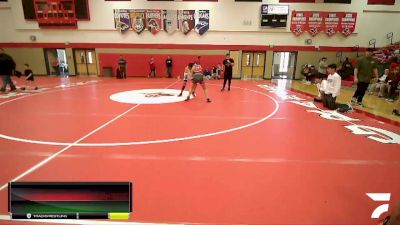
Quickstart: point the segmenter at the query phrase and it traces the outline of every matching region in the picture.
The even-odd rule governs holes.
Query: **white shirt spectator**
[[[333,74],[329,74],[327,80],[327,84],[325,92],[325,94],[332,94],[332,98],[333,96],[334,98],[340,95],[341,83],[341,79],[340,74],[339,76],[336,72],[332,75]]]
[[[387,77],[386,73],[385,75],[384,73],[379,79],[380,84],[381,83],[385,83],[385,81]]]

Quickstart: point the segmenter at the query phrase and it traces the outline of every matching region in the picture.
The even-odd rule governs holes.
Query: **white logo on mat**
[[[373,201],[381,201],[386,202],[390,201],[390,193],[366,193],[366,195],[370,197]],[[370,217],[376,219],[380,217],[383,213],[388,212],[389,206],[389,204],[382,204],[375,209]]]
[[[144,89],[140,90],[137,90],[121,92],[111,95],[110,98],[111,100],[123,103],[138,104],[159,104],[179,102],[184,101],[188,94],[188,92],[184,91],[181,97],[178,97],[180,90],[170,89]]]

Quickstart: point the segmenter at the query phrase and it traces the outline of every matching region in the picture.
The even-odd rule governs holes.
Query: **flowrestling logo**
[[[389,204],[387,202],[391,201],[390,200],[391,193],[366,193],[367,196],[373,200],[373,201],[387,203],[379,205],[373,212],[372,211],[371,218],[376,219],[380,218],[380,216],[384,213],[388,212],[389,208]]]

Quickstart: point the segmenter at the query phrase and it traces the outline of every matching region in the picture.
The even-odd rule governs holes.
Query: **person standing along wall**
[[[153,57],[151,57],[149,62],[149,66],[150,70],[148,77],[151,78],[149,77],[154,77],[155,79],[156,75],[156,67],[155,62]]]
[[[16,64],[12,57],[5,53],[3,48],[0,48],[0,76],[1,74],[3,84],[2,85],[0,89],[1,92],[5,92],[8,84],[10,87],[10,91],[14,91],[17,89],[16,88],[12,81],[10,76],[15,73]]]
[[[126,71],[127,61],[124,59],[122,55],[121,54],[118,62],[120,76],[122,79],[126,79]]]
[[[363,107],[362,101],[366,91],[368,88],[370,82],[373,77],[377,77],[378,73],[377,66],[375,59],[373,59],[372,54],[374,50],[373,48],[368,48],[365,54],[365,56],[358,59],[357,60],[354,71],[354,83],[358,84],[357,85],[357,88],[352,98],[351,102],[360,106]]]
[[[171,57],[169,56],[167,56],[166,62],[166,66],[167,70],[168,78],[172,78],[172,68],[173,62]]]
[[[325,57],[321,58],[319,61],[318,68],[318,72],[320,76],[325,76],[327,74],[326,70],[328,65],[326,61],[327,61],[327,58]]]
[[[231,82],[232,76],[232,72],[234,64],[234,60],[232,58],[231,59],[229,54],[226,54],[226,58],[223,62],[224,79],[223,86],[221,90],[222,91],[226,90],[225,89],[226,82],[228,81],[228,91],[230,91]]]

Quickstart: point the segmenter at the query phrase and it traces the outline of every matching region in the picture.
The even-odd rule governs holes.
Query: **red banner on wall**
[[[325,26],[325,34],[329,36],[332,36],[338,32],[339,32],[340,22],[342,13],[336,12],[325,12],[324,22]]]
[[[343,35],[347,37],[355,31],[356,20],[357,18],[357,13],[349,13],[345,12],[347,13],[342,13],[342,16],[340,26],[340,31]]]
[[[161,10],[155,10],[151,9],[153,10],[146,10],[146,26],[149,31],[153,34],[157,34],[159,31],[163,29],[162,27],[161,14]]]
[[[290,30],[297,36],[299,36],[307,30],[308,24],[308,19],[310,12],[298,11],[293,11],[291,17],[291,21]]]
[[[344,36],[348,36],[352,34],[355,30],[356,23],[357,13],[351,12],[331,12],[297,11],[293,11],[292,13],[290,29],[297,37],[306,31],[312,36],[315,36],[321,32],[325,32],[328,36],[332,36],[338,32],[342,33]]]
[[[179,10],[178,13],[178,24],[179,30],[180,30],[185,34],[187,34],[194,28],[195,24],[195,17],[194,19],[195,10]]]
[[[307,31],[311,36],[315,36],[319,33],[324,30],[324,21],[325,13],[323,12],[310,12],[310,14],[308,20],[308,26]]]

